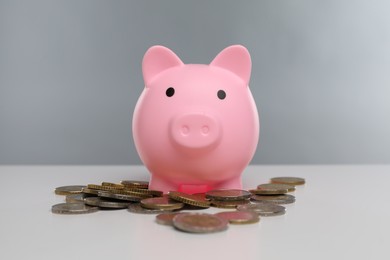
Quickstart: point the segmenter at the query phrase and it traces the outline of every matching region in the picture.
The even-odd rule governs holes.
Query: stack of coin
[[[82,214],[96,212],[100,209],[126,209],[130,212],[144,214],[156,214],[156,222],[163,225],[169,225],[180,231],[195,233],[206,233],[223,231],[227,229],[229,224],[248,224],[257,223],[261,217],[276,216],[285,214],[286,208],[278,204],[289,204],[295,202],[295,197],[286,193],[294,191],[295,186],[305,184],[304,178],[290,177],[271,178],[270,183],[258,185],[255,189],[245,190],[232,189],[212,190],[205,193],[190,194],[174,191],[164,194],[160,191],[148,189],[149,185],[146,181],[124,180],[119,183],[103,182],[99,185],[94,184],[63,186],[55,189],[56,195],[66,195],[66,202],[52,206],[52,212],[58,214]],[[213,214],[181,212],[186,210],[206,209],[210,207],[229,209],[235,209],[235,211],[226,211]]]
[[[149,190],[147,182],[131,181],[123,181],[123,183],[116,183],[104,182],[99,185],[94,184],[64,186],[56,188],[54,192],[58,195],[66,195],[66,203],[80,203],[84,205],[88,208],[93,207],[95,212],[99,209],[126,209],[133,203],[140,202],[142,199],[162,196],[162,192],[153,190]],[[70,205],[61,205],[68,210],[66,211],[57,210],[58,205],[54,205],[52,209],[52,213],[63,214],[80,214],[84,212],[78,210],[74,210]],[[88,213],[93,211],[87,211],[83,213]]]
[[[219,208],[235,208],[240,205],[244,205],[250,203],[249,198],[251,197],[251,193],[245,190],[230,189],[230,190],[226,189],[224,190],[220,189],[222,190],[211,190],[205,193],[206,198],[210,200],[210,205]]]

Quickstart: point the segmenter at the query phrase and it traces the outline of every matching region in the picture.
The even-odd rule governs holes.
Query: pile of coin
[[[205,193],[188,194],[177,191],[172,191],[165,195],[160,191],[148,189],[148,182],[142,181],[124,180],[119,183],[104,182],[99,185],[95,184],[64,186],[55,189],[56,195],[66,195],[66,203],[62,203],[52,206],[52,212],[58,214],[82,214],[96,212],[100,210],[129,209],[128,212],[144,214],[158,214],[155,221],[160,224],[172,226],[179,230],[192,233],[206,233],[222,231],[227,229],[229,224],[245,224],[258,223],[261,217],[282,215],[286,213],[285,207],[280,205],[294,203],[295,197],[286,193],[294,191],[296,185],[301,185],[305,183],[304,178],[290,177],[271,178],[270,183],[257,185],[256,189],[244,190],[233,189],[211,190]],[[235,209],[235,211],[225,211],[214,214],[185,212],[182,210],[191,210],[204,209],[210,207],[229,209]]]

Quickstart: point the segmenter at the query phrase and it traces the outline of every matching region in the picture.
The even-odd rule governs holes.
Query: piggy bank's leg
[[[151,175],[150,181],[149,184],[149,189],[154,190],[163,191],[161,192],[167,193],[170,191],[176,191],[178,190],[178,186],[170,182],[166,181],[166,180],[155,175]]]
[[[212,188],[215,189],[242,189],[242,183],[241,176],[235,178],[233,178],[229,180],[222,182],[219,183]]]

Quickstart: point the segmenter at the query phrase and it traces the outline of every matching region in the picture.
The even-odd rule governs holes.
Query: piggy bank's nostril
[[[202,125],[201,132],[203,135],[207,135],[209,132],[209,127],[206,125],[204,125],[203,127]]]
[[[181,128],[181,131],[182,135],[186,135],[184,136],[188,135],[190,130],[188,126],[187,125],[183,125]]]
[[[186,114],[173,119],[170,128],[170,135],[174,144],[178,147],[183,148],[188,150],[195,149],[214,149],[218,144],[221,137],[221,131],[219,123],[216,119],[203,113],[198,113],[196,114]]]

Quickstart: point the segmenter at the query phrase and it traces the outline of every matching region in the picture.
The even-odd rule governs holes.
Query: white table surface
[[[262,217],[260,223],[248,225],[230,225],[227,231],[211,234],[192,234],[176,231],[172,227],[155,224],[155,215],[143,215],[131,213],[126,210],[100,212],[82,215],[59,215],[51,213],[51,205],[65,201],[63,196],[55,195],[53,191],[55,187],[76,184],[98,183],[104,181],[117,182],[124,179],[149,180],[147,170],[141,166],[0,166],[0,206],[0,259],[8,260],[13,259],[173,259],[267,259],[390,259],[390,195],[390,165],[376,165],[355,166],[249,166],[243,174],[244,188],[253,188],[258,184],[268,182],[269,178],[279,176],[293,176],[306,178],[306,185],[300,187],[292,194],[296,196],[296,204],[286,205],[287,211],[285,216],[269,217]],[[217,212],[223,210],[212,208],[200,212]]]

